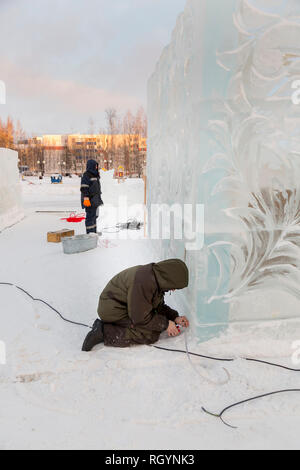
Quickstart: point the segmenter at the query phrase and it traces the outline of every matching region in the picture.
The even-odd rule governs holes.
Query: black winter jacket
[[[84,203],[84,198],[89,198],[93,209],[103,205],[103,202],[101,196],[102,194],[100,180],[100,175],[98,169],[98,163],[92,159],[87,162],[87,170],[84,174],[81,181],[81,200],[82,208],[85,208]]]

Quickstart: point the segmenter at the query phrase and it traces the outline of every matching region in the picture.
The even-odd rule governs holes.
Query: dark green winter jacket
[[[126,329],[126,339],[130,340],[134,343],[149,344],[157,341],[161,332],[167,329],[169,320],[174,320],[180,315],[176,311],[167,306],[164,302],[164,296],[166,292],[175,289],[182,289],[187,287],[189,282],[189,273],[186,264],[182,261],[178,259],[172,259],[157,263],[153,263],[143,266],[136,266],[125,270],[114,277],[105,288],[100,297],[98,311],[100,317],[104,323],[117,325]]]

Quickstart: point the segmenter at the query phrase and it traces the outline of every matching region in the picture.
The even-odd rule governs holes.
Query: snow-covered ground
[[[299,448],[300,416],[300,394],[288,394],[266,399],[231,410],[224,418],[240,429],[233,430],[226,427],[218,420],[203,414],[201,407],[217,412],[233,402],[278,389],[300,388],[300,374],[238,360],[233,363],[216,363],[192,357],[193,368],[186,355],[162,351],[149,347],[122,349],[100,347],[88,354],[81,352],[81,344],[88,330],[64,322],[45,306],[34,302],[13,287],[0,286],[0,341],[5,341],[7,348],[7,366],[0,365],[1,421],[0,449],[158,449],[259,448]],[[61,219],[65,213],[41,212],[35,211],[82,211],[79,202],[79,179],[73,178],[58,186],[32,179],[22,182],[26,217],[23,221],[0,234],[0,282],[10,282],[22,286],[33,295],[49,302],[67,317],[75,321],[91,324],[95,319],[99,294],[111,277],[128,266],[156,261],[149,242],[143,238],[143,231],[134,233],[135,240],[114,239],[114,233],[104,234],[97,250],[73,256],[63,255],[61,245],[46,244],[46,233],[69,225]],[[283,330],[279,323],[265,337],[266,325],[231,330],[220,338],[198,346],[190,334],[188,342],[190,350],[204,354],[229,357],[249,355],[286,364],[291,367],[291,343],[298,339],[293,331]],[[118,204],[119,198],[126,196],[129,204],[142,204],[144,195],[143,182],[135,179],[119,185],[109,174],[103,176],[103,197],[106,207],[100,218],[99,228],[114,225],[113,209]],[[161,338],[160,345],[172,348],[185,349],[184,334],[175,339]],[[143,219],[143,207],[135,207],[133,211],[138,219]],[[71,225],[79,234],[84,232],[84,223]],[[124,211],[116,216],[125,221],[127,216]],[[176,293],[169,299],[176,305]]]

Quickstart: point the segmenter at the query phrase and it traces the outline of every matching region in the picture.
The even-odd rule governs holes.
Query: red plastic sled
[[[82,222],[86,218],[84,214],[79,214],[73,213],[67,218],[63,218],[60,220],[65,220],[69,223],[78,223]]]

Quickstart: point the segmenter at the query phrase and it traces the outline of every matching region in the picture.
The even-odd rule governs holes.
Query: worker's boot
[[[86,352],[90,352],[95,346],[104,342],[103,327],[103,322],[99,319],[97,319],[94,324],[91,332],[89,332],[83,344],[82,351]]]

